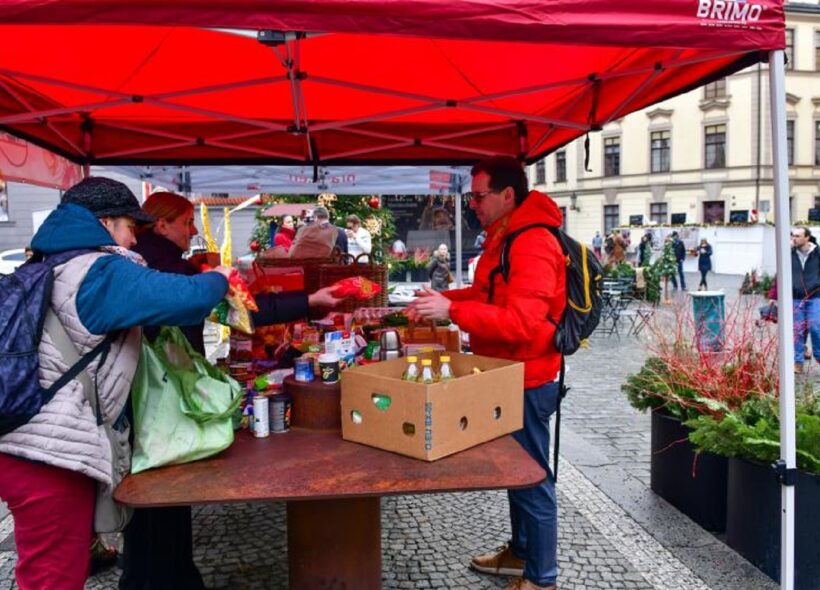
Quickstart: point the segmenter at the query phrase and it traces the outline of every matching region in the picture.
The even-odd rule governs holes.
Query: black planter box
[[[770,467],[742,459],[729,458],[728,504],[726,538],[727,544],[776,581],[780,580],[780,565],[781,487]],[[795,542],[795,590],[815,590],[820,588],[820,544],[817,537],[820,527],[820,476],[798,472],[796,491]]]
[[[653,410],[651,421],[651,489],[703,528],[713,532],[722,532],[726,529],[727,458],[704,452],[695,459],[695,452],[688,438],[690,430],[676,418]]]

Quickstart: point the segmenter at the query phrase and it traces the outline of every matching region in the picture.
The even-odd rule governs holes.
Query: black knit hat
[[[138,200],[125,184],[105,177],[90,177],[84,179],[67,190],[62,197],[62,203],[72,203],[83,207],[91,211],[97,218],[126,216],[141,224],[153,223],[155,218],[141,209]]]

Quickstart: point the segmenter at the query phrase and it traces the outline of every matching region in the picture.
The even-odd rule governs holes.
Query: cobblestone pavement
[[[651,589],[741,590],[774,589],[776,585],[710,534],[701,529],[649,490],[649,417],[630,408],[619,388],[626,375],[639,369],[645,359],[649,332],[641,337],[595,337],[591,348],[570,357],[568,382],[573,387],[563,406],[558,492],[560,516],[559,543],[560,589]],[[466,565],[473,554],[494,549],[509,537],[509,522],[505,492],[482,492],[383,498],[383,583],[386,590],[428,588],[501,589],[509,579],[473,573]],[[209,587],[230,590],[287,588],[287,558],[284,504],[273,503],[196,507],[194,513],[195,558]],[[11,519],[0,503],[0,590],[13,587],[14,552]],[[86,589],[115,589],[119,571],[115,568],[89,579]],[[719,276],[712,280],[716,287],[726,287],[728,303],[733,302],[739,279]],[[670,315],[671,306],[662,306],[658,313]],[[679,293],[680,305],[688,304]]]

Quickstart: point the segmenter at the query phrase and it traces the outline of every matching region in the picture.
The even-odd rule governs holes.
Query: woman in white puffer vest
[[[121,333],[113,340],[109,352],[91,362],[86,371],[96,386],[102,420],[126,430],[124,411],[138,360],[142,325],[185,325],[199,323],[226,294],[228,270],[222,268],[194,276],[161,273],[146,267],[140,257],[129,250],[135,243],[134,227],[154,220],[140,209],[137,199],[124,184],[105,178],[87,178],[68,190],[56,210],[45,221],[31,242],[36,253],[46,256],[79,249],[87,251],[56,267],[51,307],[81,356],[102,342],[109,333]],[[0,437],[0,499],[7,503],[14,519],[17,554],[16,578],[20,590],[82,590],[87,576],[97,482],[113,487],[117,484],[109,442],[94,413],[78,379],[61,388],[30,422]],[[39,350],[41,385],[46,388],[69,369],[48,330],[44,330]]]

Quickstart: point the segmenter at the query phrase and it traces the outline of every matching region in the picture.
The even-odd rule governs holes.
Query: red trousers
[[[0,499],[7,503],[14,519],[14,532],[17,551],[16,578],[20,590],[82,590],[88,575],[96,483],[90,478],[78,473],[0,453]]]

